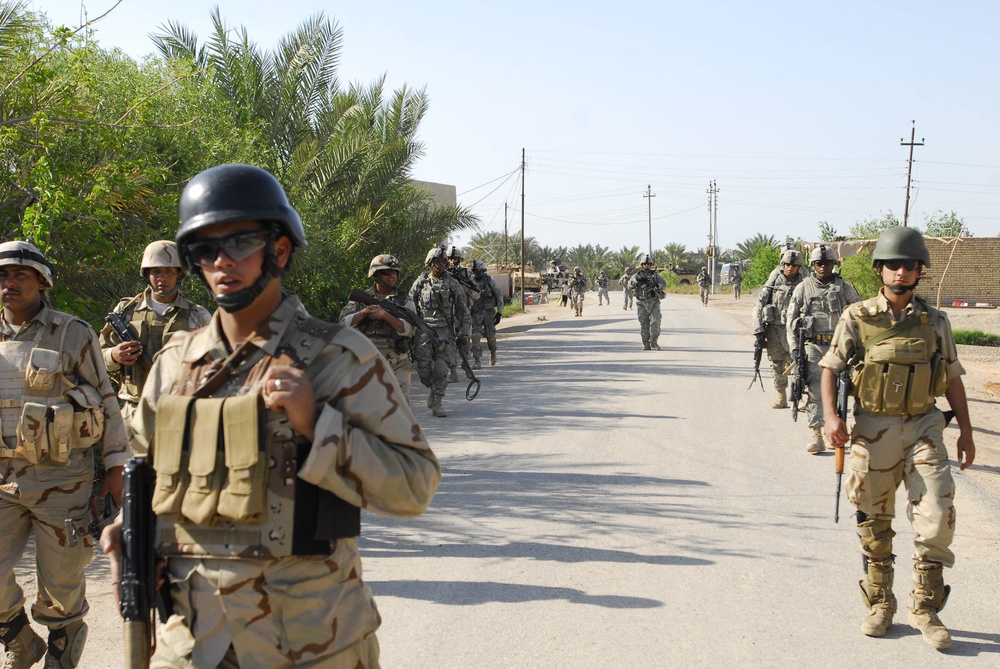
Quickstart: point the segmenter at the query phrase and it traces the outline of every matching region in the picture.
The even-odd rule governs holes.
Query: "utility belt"
[[[815,334],[807,338],[807,340],[815,343],[828,346],[831,343],[833,335],[831,334]]]
[[[101,399],[95,388],[88,386],[77,386],[66,393],[71,401],[48,403],[41,401],[0,400],[0,409],[15,409],[21,405],[21,412],[16,431],[16,448],[0,447],[0,458],[23,458],[33,465],[46,462],[58,464],[68,464],[71,450],[86,450],[92,448],[103,436],[105,418],[101,406]]]
[[[153,464],[157,474],[152,503],[154,514],[207,527],[221,521],[253,524],[265,521],[268,458],[262,447],[262,429],[259,393],[250,393],[233,397],[196,399],[190,396],[163,395],[158,402]]]

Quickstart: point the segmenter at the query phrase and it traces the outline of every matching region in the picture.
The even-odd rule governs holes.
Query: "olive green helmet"
[[[875,249],[872,255],[873,267],[880,261],[895,260],[919,260],[927,269],[931,266],[929,252],[922,234],[914,228],[904,227],[894,227],[883,231],[878,238]]]

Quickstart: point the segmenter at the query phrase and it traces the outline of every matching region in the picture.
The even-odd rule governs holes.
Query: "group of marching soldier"
[[[774,387],[778,397],[772,408],[797,410],[802,400],[812,436],[805,449],[810,453],[849,447],[847,498],[856,508],[857,531],[864,559],[864,575],[859,583],[862,600],[869,609],[860,626],[866,636],[885,637],[898,607],[893,590],[894,563],[892,523],[897,489],[902,482],[907,491],[907,515],[916,534],[912,568],[913,587],[907,601],[908,621],[934,649],[950,648],[952,636],[938,615],[948,599],[951,587],[944,584],[943,569],[954,565],[955,487],[942,434],[947,422],[934,398],[945,396],[959,428],[957,459],[962,470],[974,462],[975,448],[957,349],[947,315],[914,294],[923,272],[932,264],[921,232],[901,226],[882,232],[871,256],[883,287],[875,297],[862,301],[856,290],[834,270],[841,263],[831,245],[817,245],[808,256],[812,274],[804,275],[802,253],[789,247],[759,292],[753,315],[756,348],[766,350],[772,366]],[[847,396],[854,396],[853,424],[848,431]]]

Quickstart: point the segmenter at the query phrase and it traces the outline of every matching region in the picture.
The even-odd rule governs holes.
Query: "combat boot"
[[[80,661],[88,633],[88,626],[82,621],[76,621],[64,627],[49,630],[48,651],[45,658],[44,669],[75,669]]]
[[[921,631],[924,641],[935,649],[943,650],[951,647],[952,641],[949,631],[941,621],[937,613],[944,608],[950,593],[950,587],[943,584],[943,567],[936,563],[916,563],[913,570],[914,589],[910,594],[908,605],[909,612],[908,621],[910,625]]]
[[[427,408],[431,408],[433,405],[435,396],[433,392],[431,392],[428,397],[426,403]]]
[[[660,351],[661,349],[656,340],[652,340],[650,344],[652,350]]]
[[[867,576],[859,582],[863,600],[870,610],[861,623],[861,630],[865,635],[875,637],[883,637],[892,624],[893,617],[897,609],[897,601],[892,592],[893,577],[894,573],[893,564],[891,560],[885,562],[877,562],[867,559]]]
[[[480,358],[475,358],[472,365],[472,369],[476,370],[481,369],[481,363]]]
[[[34,632],[30,625],[24,608],[14,619],[7,623],[0,624],[0,639],[6,651],[3,669],[27,669],[44,657],[46,650],[46,645],[44,640]]]
[[[807,445],[807,452],[813,454],[822,453],[825,449],[824,438],[822,429],[818,427],[813,427],[813,438]]]
[[[446,413],[441,404],[443,397],[444,396],[435,394],[436,395],[432,395],[433,401],[431,408],[432,412],[435,417],[447,417],[448,414]]]
[[[459,379],[457,373],[457,367],[451,367],[450,369],[448,383],[457,383]]]
[[[643,350],[651,350],[651,346],[650,346],[649,342],[645,341],[643,343]]]
[[[778,397],[779,397],[778,401],[773,404],[771,408],[778,409],[783,409],[788,408],[787,398],[785,389],[778,389]]]
[[[496,348],[491,348],[490,351],[490,364],[491,366],[495,366],[497,361],[497,353]]]

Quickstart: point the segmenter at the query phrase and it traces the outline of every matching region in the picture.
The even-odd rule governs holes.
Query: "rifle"
[[[793,421],[797,422],[798,406],[806,387],[808,380],[808,363],[806,358],[805,345],[805,330],[801,325],[798,329],[798,334],[795,355],[795,375],[796,377],[791,386],[791,410]]]
[[[110,326],[115,335],[123,342],[132,341],[139,341],[138,336],[133,328],[122,319],[120,315],[114,312],[111,312],[106,315],[106,321]],[[138,363],[143,370],[148,373],[152,363],[148,355],[143,351],[138,359]]]
[[[762,378],[759,370],[763,351],[766,346],[766,335],[764,332],[756,333],[756,339],[754,349],[754,375],[747,389],[751,389],[755,381],[760,381],[762,392],[764,392],[764,388]]]
[[[156,591],[156,560],[154,539],[155,519],[151,504],[155,473],[145,458],[132,458],[125,466],[123,476],[122,510],[123,518],[121,556],[120,608],[124,623],[126,669],[147,669],[151,655],[154,629],[153,616],[153,607]]]
[[[850,370],[849,368],[837,374],[837,390],[836,403],[837,413],[846,426],[848,413],[848,401],[851,389]],[[839,505],[843,472],[845,463],[846,445],[834,446],[835,454],[835,472],[837,477],[836,494],[835,523],[839,523]]]
[[[462,271],[466,268],[452,266],[447,268],[447,272],[454,278],[464,287],[476,293],[480,293],[481,289],[468,275],[467,273]]]
[[[349,294],[348,300],[368,305],[378,305],[394,316],[411,324],[438,341],[442,340],[441,335],[427,324],[418,314],[389,300],[374,296],[358,289],[352,289]]]

